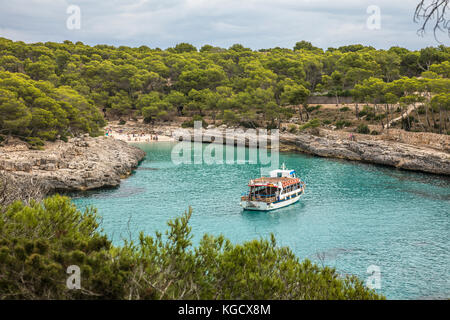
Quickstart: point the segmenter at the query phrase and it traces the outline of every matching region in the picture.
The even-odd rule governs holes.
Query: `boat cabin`
[[[285,195],[302,189],[302,183],[298,177],[297,179],[295,170],[286,170],[283,164],[283,169],[274,170],[270,172],[270,177],[263,177],[250,180],[248,185],[250,189],[249,193],[242,198],[242,200],[253,201],[260,201],[270,203],[279,200]]]
[[[250,180],[248,184],[250,189],[249,192],[241,197],[241,204],[245,209],[252,210],[271,210],[277,208],[296,202],[304,191],[305,184],[296,175],[295,170],[286,170],[284,163],[282,169],[275,170],[271,171],[269,177],[262,177]]]
[[[282,178],[283,177],[292,178],[296,178],[296,174],[295,170],[287,170],[277,169],[279,170],[274,170],[270,172],[270,177]]]

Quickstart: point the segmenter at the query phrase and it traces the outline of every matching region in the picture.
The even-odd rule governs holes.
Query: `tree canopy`
[[[176,115],[201,116],[209,115],[215,119],[223,119],[226,110],[229,119],[231,111],[235,119],[245,119],[262,126],[268,123],[278,123],[288,115],[293,106],[306,111],[309,96],[323,95],[334,96],[339,103],[339,96],[352,96],[358,100],[358,90],[352,90],[372,79],[383,81],[383,88],[406,77],[421,82],[424,78],[429,83],[448,79],[449,72],[450,48],[443,45],[413,51],[398,47],[382,50],[358,44],[323,50],[306,41],[299,41],[293,49],[276,48],[254,51],[240,44],[236,44],[227,49],[206,45],[199,50],[189,43],[181,43],[165,50],[143,46],[137,48],[102,45],[91,46],[68,41],[27,44],[0,38],[0,66],[2,83],[16,81],[22,89],[12,86],[2,85],[1,101],[8,101],[0,104],[0,135],[5,132],[22,136],[49,139],[82,131],[94,134],[102,125],[102,120],[95,108],[103,111],[107,118],[132,117],[143,116],[147,121],[166,120]],[[436,85],[425,85],[424,93],[435,95],[431,91]],[[406,93],[398,90],[393,93],[400,99]],[[429,103],[431,98],[427,101],[430,114],[434,110]],[[363,101],[375,101],[366,97]]]
[[[104,120],[96,107],[77,91],[68,86],[55,87],[50,81],[35,81],[25,74],[0,71],[0,133],[18,136],[35,144],[39,141],[46,140],[53,140],[80,133],[99,134],[101,128],[104,124]]]

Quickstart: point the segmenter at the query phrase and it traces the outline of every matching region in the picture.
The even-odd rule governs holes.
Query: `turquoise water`
[[[341,274],[354,274],[365,280],[369,275],[366,270],[371,264],[381,267],[381,289],[376,290],[391,299],[450,298],[450,254],[450,179],[431,175],[403,171],[366,164],[314,157],[301,154],[286,153],[280,154],[280,163],[285,162],[288,168],[296,170],[307,185],[306,192],[299,203],[269,213],[243,211],[239,205],[240,194],[247,191],[247,180],[259,176],[260,167],[254,164],[214,165],[174,165],[171,160],[172,143],[161,142],[139,146],[147,152],[147,157],[131,177],[123,181],[119,188],[76,194],[73,200],[80,209],[90,204],[96,206],[103,219],[101,226],[117,245],[125,238],[134,237],[141,231],[149,234],[166,229],[166,221],[182,214],[190,205],[193,209],[191,224],[196,242],[204,232],[217,235],[223,234],[234,242],[238,242],[268,236],[274,233],[280,245],[289,246],[300,259],[308,258],[318,263],[335,267]]]

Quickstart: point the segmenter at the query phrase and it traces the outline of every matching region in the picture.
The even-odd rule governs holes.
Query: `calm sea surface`
[[[194,212],[190,222],[196,243],[204,232],[216,235],[223,234],[235,243],[257,238],[267,238],[273,232],[280,245],[289,246],[300,259],[307,258],[317,263],[335,267],[341,274],[354,274],[365,280],[369,275],[366,269],[373,264],[381,268],[381,289],[377,291],[392,299],[439,298],[450,298],[450,179],[431,175],[403,171],[366,164],[314,157],[300,154],[280,153],[280,163],[284,161],[289,169],[295,169],[307,186],[305,194],[299,203],[269,213],[243,211],[239,205],[240,195],[246,191],[249,179],[260,176],[260,166],[255,164],[211,165],[204,164],[176,165],[171,161],[171,153],[174,143],[159,143],[138,145],[147,153],[147,157],[131,177],[123,181],[119,188],[82,193],[74,195],[74,202],[80,209],[93,204],[103,218],[102,227],[115,244],[121,244],[123,239],[135,238],[140,230],[150,235],[167,229],[166,221],[181,215],[190,205]]]

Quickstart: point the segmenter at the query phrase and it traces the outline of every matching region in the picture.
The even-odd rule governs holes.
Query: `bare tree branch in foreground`
[[[4,171],[0,171],[0,208],[8,205],[17,200],[22,201],[27,204],[33,199],[38,201],[43,199],[47,195],[50,190],[49,186],[44,182],[34,177],[20,176],[11,174]]]
[[[434,25],[433,30],[434,36],[437,41],[436,34],[437,31],[447,31],[449,38],[450,36],[450,20],[448,19],[449,3],[450,0],[421,0],[416,7],[414,15],[414,22],[423,21],[421,27],[418,31],[418,35],[423,35],[428,24],[432,23],[434,20]]]

